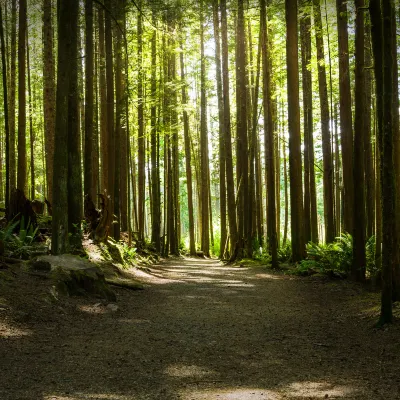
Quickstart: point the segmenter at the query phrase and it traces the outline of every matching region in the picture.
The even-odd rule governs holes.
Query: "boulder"
[[[43,256],[38,258],[38,261],[47,262],[51,265],[52,276],[55,281],[57,290],[59,293],[72,296],[79,295],[91,294],[109,301],[115,301],[117,297],[106,282],[104,274],[97,266],[87,260],[71,255],[67,254],[58,256]]]

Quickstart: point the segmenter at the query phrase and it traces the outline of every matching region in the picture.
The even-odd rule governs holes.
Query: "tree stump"
[[[14,188],[11,192],[10,198],[9,207],[7,211],[7,221],[23,221],[23,229],[28,230],[30,226],[36,229],[37,223],[36,213],[33,210],[31,201],[26,198],[24,193],[22,190]],[[15,231],[18,232],[21,228],[21,223],[15,227]]]

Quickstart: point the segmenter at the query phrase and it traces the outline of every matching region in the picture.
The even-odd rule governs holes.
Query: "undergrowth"
[[[289,273],[303,276],[312,275],[316,273],[328,274],[343,278],[347,276],[351,270],[353,255],[353,240],[351,235],[347,233],[343,233],[338,237],[336,237],[334,242],[328,244],[322,243],[318,243],[309,242],[306,247],[307,253],[307,258],[299,263],[295,269]],[[366,264],[367,273],[370,277],[374,277],[379,271],[375,264],[375,237],[373,236],[366,242],[366,246],[367,266]]]

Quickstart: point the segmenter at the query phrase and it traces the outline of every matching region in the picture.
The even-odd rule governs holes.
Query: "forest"
[[[25,232],[36,227],[37,219],[44,213],[50,226],[51,254],[58,255],[78,249],[87,235],[97,242],[126,240],[133,249],[148,248],[162,256],[185,254],[226,260],[259,259],[276,269],[283,263],[296,263],[299,273],[325,269],[358,282],[373,281],[382,289],[380,324],[393,322],[392,305],[400,299],[400,203],[395,191],[400,190],[400,146],[398,60],[399,4],[392,0],[209,0],[0,0],[1,69],[2,73],[0,123],[0,197],[3,213],[2,238],[9,228]]]

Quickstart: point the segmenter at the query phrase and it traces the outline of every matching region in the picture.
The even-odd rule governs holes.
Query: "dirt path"
[[[16,333],[5,338],[0,335],[0,400],[70,400],[93,399],[97,400],[160,399],[276,400],[291,399],[400,399],[400,331],[398,323],[387,330],[375,330],[372,326],[374,318],[368,310],[371,305],[370,297],[359,301],[361,289],[344,282],[334,283],[316,279],[301,279],[270,273],[260,268],[227,267],[215,261],[173,259],[152,269],[155,276],[145,291],[135,292],[119,289],[117,293],[119,309],[114,312],[95,304],[95,300],[78,300],[74,314],[60,307],[60,314],[38,321],[27,318],[24,329],[13,329]]]

